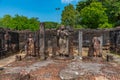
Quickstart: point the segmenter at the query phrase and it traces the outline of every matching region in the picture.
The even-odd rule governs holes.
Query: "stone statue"
[[[90,57],[94,56],[95,57],[101,56],[100,55],[100,39],[99,41],[98,37],[94,36],[96,37],[93,37],[92,42],[89,48],[88,55]]]
[[[33,39],[31,34],[29,34],[29,37],[28,37],[26,49],[27,49],[27,55],[32,56],[30,55],[34,55],[34,39]]]
[[[98,37],[93,37],[92,42],[93,46],[93,50],[94,54],[95,57],[100,56],[100,39],[99,41]]]
[[[67,50],[67,40],[69,33],[67,29],[66,29],[64,25],[62,25],[57,31],[58,40],[58,44],[59,50],[58,51],[59,55],[65,56],[63,55],[68,55]]]

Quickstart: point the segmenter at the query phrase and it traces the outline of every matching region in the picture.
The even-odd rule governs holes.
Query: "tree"
[[[40,23],[38,19],[38,18],[33,17],[31,18],[30,19],[25,16],[16,15],[13,17],[12,17],[9,15],[5,15],[4,17],[0,19],[0,25],[11,29],[18,30],[23,30],[28,29],[32,31],[35,31],[39,29],[39,25]]]
[[[26,29],[26,25],[24,24],[26,24],[28,19],[26,18],[28,17],[23,16],[15,15],[15,17],[13,17],[11,24],[13,25],[9,26],[13,29],[20,30]]]
[[[4,15],[2,19],[1,17],[1,26],[8,28],[9,28],[12,18],[11,16],[7,14],[8,15]]]
[[[84,8],[90,5],[92,2],[96,1],[98,0],[81,0],[77,3],[76,8],[76,10],[79,12]]]
[[[28,24],[29,28],[31,31],[35,31],[39,29],[40,22],[39,22],[38,18],[33,17],[28,20],[29,21]]]
[[[76,18],[76,24],[75,28],[86,28],[87,26],[86,25],[82,25],[80,24],[81,18],[79,17],[80,15],[80,11],[84,8],[90,5],[91,3],[96,1],[97,2],[99,0],[81,0],[77,3],[76,8],[77,13]]]
[[[91,29],[97,28],[105,28],[103,26],[101,27],[101,25],[106,24],[108,24],[108,18],[106,13],[105,12],[106,8],[103,8],[102,3],[98,2],[92,2],[90,5],[84,8],[80,11],[80,17],[79,15],[80,20],[80,24],[85,25],[83,26],[87,26],[84,28],[93,28]]]
[[[45,24],[45,28],[52,29],[50,28],[54,29],[52,28],[57,28],[58,23],[54,22],[44,22]]]
[[[109,22],[115,26],[116,26],[120,25],[120,0],[103,0],[101,1],[104,7],[107,8],[106,12],[108,16],[109,20]]]
[[[70,5],[65,6],[63,11],[62,12],[62,16],[61,14],[62,18],[61,21],[62,19],[62,24],[64,24],[66,26],[74,26],[75,24],[75,20],[76,16],[75,18],[76,12],[76,11],[72,4],[68,4]]]
[[[2,18],[0,18],[0,27],[4,26],[2,24]]]
[[[104,8],[106,8],[105,13],[106,13],[108,17],[108,21],[110,24],[111,26],[111,23],[113,27],[118,26],[120,26],[120,0],[81,0],[81,2],[80,0],[76,6],[76,10],[80,12],[82,9],[90,5],[91,3],[96,1],[97,2],[101,2]],[[78,17],[78,19],[79,19],[79,18]],[[107,23],[106,22],[106,24],[107,24]]]

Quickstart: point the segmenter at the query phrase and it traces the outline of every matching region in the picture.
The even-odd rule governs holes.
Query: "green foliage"
[[[76,16],[74,15],[76,15],[76,11],[72,4],[67,5],[65,8],[64,6],[64,10],[62,12],[62,16],[61,14],[62,18],[61,21],[62,19],[62,24],[64,24],[66,26],[72,26],[72,28],[75,24],[75,20]]]
[[[104,28],[112,28],[113,25],[108,23],[103,23],[105,24],[99,24],[99,28],[103,29]]]
[[[99,28],[102,28],[100,27],[105,28],[105,25],[112,25],[112,27],[119,26],[120,26],[120,0],[81,0],[81,2],[80,0],[76,6],[76,10],[79,12],[82,12],[80,11],[86,7],[91,6],[89,5],[93,2],[98,2],[102,3],[102,5],[103,7],[101,8],[106,8],[105,13],[106,13],[108,18],[108,22],[102,23],[104,24],[99,23]],[[78,24],[82,24],[80,22],[81,18],[82,19],[81,17],[78,18],[77,16],[77,21],[79,21],[79,22],[76,23]],[[89,22],[89,23],[86,23],[88,24],[91,23],[92,24],[94,23]],[[93,17],[96,18],[98,17]]]
[[[57,22],[44,22],[45,24],[45,28],[51,29],[52,28],[56,29],[58,24]]]
[[[0,21],[2,27],[9,28],[10,22],[12,21],[12,17],[11,16],[7,14],[8,15],[4,15],[3,19],[2,17]]]
[[[35,31],[39,29],[39,25],[40,23],[38,19],[39,18],[35,18],[33,17],[28,20],[28,24],[26,24],[30,27],[27,29],[31,29],[29,30]]]
[[[5,15],[4,17],[0,19],[0,22],[1,26],[15,30],[24,30],[28,29],[32,31],[35,31],[39,29],[39,25],[40,23],[38,19],[39,18],[33,18],[35,17],[28,19],[30,18],[28,18],[25,16],[16,15],[13,17],[12,17],[9,15]]]
[[[106,0],[102,1],[103,6],[108,9],[106,11],[106,12],[108,16],[109,20],[109,22],[115,26],[116,26],[120,25],[120,20],[119,22],[120,18],[120,0]]]
[[[0,17],[0,27],[2,27],[2,19]]]
[[[90,5],[92,2],[96,1],[98,0],[82,0],[78,2],[76,6],[76,10],[80,12],[82,9]]]
[[[99,28],[100,23],[101,25],[105,23],[108,23],[108,18],[105,12],[106,8],[103,8],[102,4],[99,2],[92,2],[90,5],[84,8],[80,11],[80,17],[79,15],[80,20],[80,24],[82,25],[86,25],[88,29],[89,28],[93,28],[91,29],[98,28]]]
[[[76,24],[78,25],[75,25],[75,29],[81,29],[85,26],[80,25]]]
[[[115,27],[120,26],[120,20],[117,20],[117,22],[115,22],[114,26],[115,24]]]

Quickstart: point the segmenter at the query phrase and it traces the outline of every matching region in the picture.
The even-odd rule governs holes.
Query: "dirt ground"
[[[83,59],[82,60],[76,59],[66,60],[62,60],[50,59],[42,61],[40,59],[32,57],[26,58],[28,59],[24,59],[21,61],[14,61],[15,59],[13,55],[12,58],[9,58],[0,61],[1,64],[1,62],[5,64],[2,65],[4,66],[0,66],[4,68],[5,69],[1,70],[0,71],[0,80],[120,80],[120,64],[114,61],[108,62],[103,58],[93,58],[83,57]],[[87,50],[89,49],[83,49],[83,55],[86,56],[87,54]],[[7,60],[12,59],[8,64]],[[4,61],[4,60],[7,62],[4,63]],[[117,61],[119,61],[118,59]]]

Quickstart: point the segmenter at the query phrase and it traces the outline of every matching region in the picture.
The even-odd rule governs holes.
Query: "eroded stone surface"
[[[112,64],[104,62],[103,63],[98,61],[94,62],[96,61],[91,62],[93,61],[89,62],[91,61],[88,62],[84,61],[86,62],[82,61],[77,61],[69,63],[65,69],[61,70],[59,75],[62,80],[75,80],[81,78],[79,77],[83,77],[87,75],[94,78],[94,80],[110,80],[119,79],[119,75],[116,75],[120,73],[119,65],[116,63],[114,63],[114,67]],[[83,80],[85,79],[80,79]],[[88,78],[87,80],[89,80]]]
[[[40,68],[41,67],[46,66],[51,63],[53,63],[53,61],[51,60],[47,61],[43,61],[35,63],[29,66],[21,67],[7,67],[5,70],[6,75],[8,73],[19,73],[24,70],[25,71],[28,73],[31,71],[33,71]]]
[[[67,70],[62,70],[60,73],[60,78],[63,80],[74,80],[78,78],[79,77],[79,73],[77,71],[69,70],[65,69]]]
[[[98,74],[102,74],[101,68],[103,67],[101,66],[105,66],[105,64],[93,63],[89,63],[77,62],[73,62],[69,64],[68,65],[65,69],[60,72],[60,75],[59,75],[62,80],[65,80],[76,79],[80,76],[84,75],[89,72],[89,73]]]

